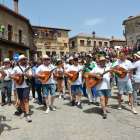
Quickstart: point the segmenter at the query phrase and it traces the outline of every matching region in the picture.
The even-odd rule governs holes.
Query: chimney
[[[18,0],[13,0],[14,2],[15,12],[18,13]]]
[[[114,36],[112,36],[112,41],[114,38]]]

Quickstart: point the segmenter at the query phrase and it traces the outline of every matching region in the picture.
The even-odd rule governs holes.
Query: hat
[[[10,59],[9,58],[5,58],[3,62],[10,62]]]
[[[94,57],[90,54],[85,55],[91,57],[89,58]]]
[[[69,62],[69,59],[67,59],[66,62]]]
[[[61,59],[57,59],[57,61],[63,61]]]
[[[140,57],[140,51],[139,51],[133,55],[137,56],[139,59]]]
[[[44,55],[42,59],[46,59],[44,58],[49,59],[51,58],[47,55]]]
[[[24,58],[28,58],[23,55],[20,55],[19,57],[19,61]]]
[[[74,57],[73,60],[77,60],[76,59],[78,60],[78,57]]]
[[[73,60],[73,57],[70,57],[69,60]]]
[[[109,59],[109,56],[106,56],[106,59]]]
[[[105,57],[102,56],[102,58],[101,56],[99,61],[106,60]]]

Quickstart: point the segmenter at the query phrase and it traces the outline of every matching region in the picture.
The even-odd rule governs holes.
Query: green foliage
[[[102,56],[99,54],[97,54],[97,57],[100,58]]]

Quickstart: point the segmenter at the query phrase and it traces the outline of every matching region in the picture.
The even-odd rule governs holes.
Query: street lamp
[[[87,46],[89,46],[89,44],[90,38],[88,36],[87,41]],[[86,49],[87,51],[87,48]]]
[[[93,38],[93,42],[94,44],[95,36],[95,32],[94,31],[92,32]],[[94,45],[94,48],[93,48],[95,52],[95,43]]]
[[[69,51],[71,54],[70,43],[71,42],[68,42],[69,47]]]
[[[46,55],[46,51],[47,43],[44,44],[45,49],[45,53]]]

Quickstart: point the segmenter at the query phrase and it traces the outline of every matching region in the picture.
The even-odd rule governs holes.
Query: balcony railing
[[[49,37],[45,36],[37,35],[39,36],[35,36],[35,38],[42,39],[52,40],[56,40],[58,38],[55,36],[47,36]]]

